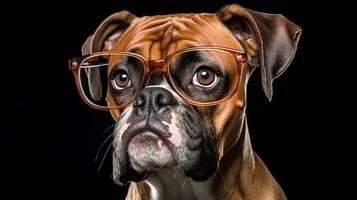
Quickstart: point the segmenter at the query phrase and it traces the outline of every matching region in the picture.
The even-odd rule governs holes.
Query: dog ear
[[[281,15],[275,14],[270,14],[258,12],[247,9],[235,4],[224,7],[216,13],[218,17],[231,31],[235,36],[243,45],[247,51],[250,65],[256,66],[260,66],[261,70],[261,76],[263,89],[266,96],[271,101],[273,94],[273,89],[272,84],[273,80],[283,73],[287,68],[291,62],[296,52],[297,46],[302,30],[296,25]]]
[[[121,11],[110,16],[100,24],[93,35],[89,36],[85,42],[82,47],[82,54],[84,55],[96,52],[103,51],[109,51],[113,49],[116,43],[125,30],[129,27],[131,22],[137,17],[128,11]],[[87,69],[87,74],[88,82],[90,93],[93,99],[98,100],[102,99],[102,92],[100,76],[99,69]]]

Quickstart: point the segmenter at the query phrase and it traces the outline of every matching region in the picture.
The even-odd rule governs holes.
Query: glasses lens
[[[177,90],[185,97],[192,101],[200,103],[210,103],[222,100],[230,96],[236,87],[239,80],[239,74],[236,60],[232,54],[222,50],[213,49],[209,50],[194,50],[183,52],[172,57],[169,62],[169,74],[172,81]]]
[[[131,101],[139,90],[144,77],[144,63],[138,58],[129,54],[109,53],[107,54],[91,56],[82,61],[79,72],[80,85],[84,95],[89,102],[93,105],[103,107],[108,107],[108,97],[109,93],[113,98],[115,104],[110,106],[119,106]]]

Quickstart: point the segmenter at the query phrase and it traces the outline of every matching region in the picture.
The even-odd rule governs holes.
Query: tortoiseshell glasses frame
[[[180,92],[176,85],[170,72],[170,68],[169,64],[171,59],[175,56],[184,53],[192,51],[208,51],[210,50],[221,51],[232,55],[236,61],[237,71],[241,71],[245,63],[247,63],[247,53],[244,51],[225,47],[211,46],[201,46],[197,47],[192,47],[181,49],[169,54],[166,58],[158,60],[150,60],[141,55],[135,53],[129,52],[122,52],[110,51],[98,52],[86,55],[69,60],[69,69],[73,72],[77,88],[81,97],[84,101],[87,104],[93,108],[100,110],[122,109],[128,106],[132,101],[135,98],[136,94],[128,101],[121,105],[111,106],[104,106],[98,105],[89,100],[85,94],[82,88],[80,80],[80,70],[82,65],[84,61],[92,57],[101,56],[126,55],[134,57],[140,60],[144,65],[144,77],[141,83],[140,89],[139,91],[145,87],[149,76],[152,71],[157,70],[161,70],[164,74],[167,81],[170,86],[183,100],[192,105],[199,106],[211,106],[216,105],[222,103],[232,97],[237,91],[240,85],[241,79],[235,81],[233,88],[229,95],[223,98],[216,101],[208,102],[201,102],[193,100],[189,98],[185,95]]]

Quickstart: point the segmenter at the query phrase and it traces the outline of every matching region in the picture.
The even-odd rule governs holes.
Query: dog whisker
[[[100,152],[109,139],[113,136],[113,133],[111,133],[104,141],[99,148],[96,154],[95,159],[95,163],[98,159],[98,157]]]
[[[99,154],[102,149],[109,139],[112,137],[113,133],[113,131],[103,142],[100,146],[99,149],[98,149],[94,160],[96,161],[94,162],[97,162]],[[103,136],[105,134],[112,128],[115,126],[115,123],[114,123],[108,127],[101,133],[99,137]]]
[[[108,153],[110,148],[111,148],[113,143],[111,143],[108,147],[104,155],[99,167],[97,171],[98,172],[99,172],[101,168]]]
[[[146,177],[147,177],[148,173],[149,175],[149,170],[150,172],[153,167],[153,165],[151,165],[146,171],[145,175],[143,176]]]
[[[109,130],[114,127],[116,123],[114,123],[112,124],[103,131],[99,136],[100,137],[107,133],[108,131]]]
[[[161,166],[162,169],[165,165],[167,160],[165,159],[162,165]]]
[[[148,169],[147,169],[144,177],[146,177],[148,174],[150,170]]]
[[[221,176],[224,188],[224,191],[228,191],[227,188],[227,186],[223,175],[219,167],[219,166],[218,164],[217,170],[220,175]]]
[[[188,179],[188,177],[186,177],[184,183],[183,181],[183,185],[181,187],[181,191],[182,191]]]

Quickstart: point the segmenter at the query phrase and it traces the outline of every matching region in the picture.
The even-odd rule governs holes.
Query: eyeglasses
[[[192,47],[178,50],[170,54],[165,58],[160,60],[150,60],[140,55],[139,49],[132,49],[127,52],[119,52],[111,51],[95,53],[76,58],[70,60],[69,67],[73,72],[78,90],[83,100],[90,106],[96,109],[103,110],[119,109],[127,107],[139,93],[148,83],[151,72],[158,71],[162,72],[171,88],[185,101],[190,104],[197,106],[210,106],[219,104],[233,96],[239,87],[242,68],[247,61],[247,56],[246,52],[230,48],[211,46],[213,47]],[[116,105],[109,105],[108,100],[110,94],[113,98]]]

